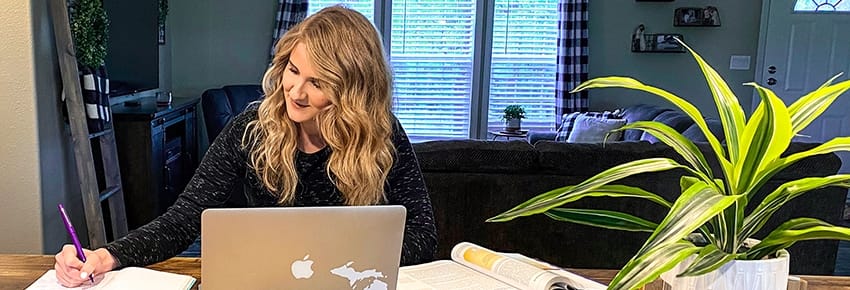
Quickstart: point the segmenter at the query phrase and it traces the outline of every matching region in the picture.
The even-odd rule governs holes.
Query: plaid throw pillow
[[[606,119],[622,119],[622,110],[619,109],[612,112],[611,111],[599,112],[576,112],[564,114],[562,117],[562,123],[557,132],[555,139],[555,141],[562,142],[566,142],[575,124],[576,118],[581,115],[591,117]]]

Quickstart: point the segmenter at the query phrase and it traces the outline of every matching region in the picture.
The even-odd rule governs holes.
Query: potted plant
[[[706,137],[723,172],[712,172],[705,157],[694,143],[670,127],[655,121],[634,122],[617,130],[636,129],[648,132],[675,150],[686,162],[681,164],[669,158],[651,158],[624,163],[604,171],[580,183],[546,192],[488,220],[492,222],[504,222],[520,217],[542,213],[556,220],[621,230],[652,232],[650,237],[635,255],[628,261],[611,282],[608,289],[635,289],[655,280],[664,272],[674,271],[661,277],[666,282],[684,277],[692,280],[707,279],[691,289],[706,289],[712,284],[723,284],[724,289],[758,289],[745,285],[729,286],[746,279],[719,282],[722,272],[729,272],[729,267],[780,260],[786,278],[788,274],[787,252],[783,250],[798,241],[816,239],[833,239],[850,240],[850,229],[831,225],[813,218],[797,218],[786,221],[774,229],[759,242],[750,238],[763,227],[769,218],[788,201],[814,189],[830,186],[850,187],[850,175],[842,174],[823,177],[804,178],[783,184],[760,200],[753,199],[758,190],[779,171],[800,160],[810,156],[850,150],[850,137],[837,137],[809,150],[783,156],[793,137],[824,112],[835,99],[850,88],[850,80],[831,84],[838,76],[832,78],[816,90],[803,96],[788,107],[769,89],[750,83],[760,95],[761,103],[747,119],[736,97],[716,71],[689,47],[681,43],[690,51],[704,74],[718,109],[726,140],[724,145],[710,132],[701,112],[687,101],[666,91],[626,77],[603,77],[590,80],[578,86],[574,91],[612,87],[632,89],[655,94],[669,101],[692,118]],[[582,198],[600,196],[643,198],[670,209],[663,220],[658,224],[624,213],[593,209],[574,209],[561,207]],[[612,184],[617,181],[635,174],[668,170],[676,168],[685,169],[680,181],[681,195],[673,202],[639,188]],[[786,289],[785,279],[774,285],[764,284],[771,289]],[[758,204],[752,211],[745,211],[747,203]],[[694,236],[701,238],[705,243],[695,242]]]
[[[515,132],[521,130],[521,119],[525,118],[525,112],[522,106],[518,105],[509,105],[504,108],[502,119],[506,120],[505,127],[505,131],[510,132]]]
[[[88,115],[87,122],[89,131],[96,132],[104,129],[110,117],[100,115],[109,111],[108,78],[105,66],[105,59],[107,55],[108,33],[109,21],[101,0],[71,0],[70,19],[71,31],[75,49],[83,100],[86,106],[95,108],[96,116]]]
[[[108,28],[109,22],[106,12],[102,4],[101,0],[73,0],[71,7],[71,12],[70,16],[72,33],[78,62],[84,67],[91,68],[96,68],[104,65],[107,51]]]

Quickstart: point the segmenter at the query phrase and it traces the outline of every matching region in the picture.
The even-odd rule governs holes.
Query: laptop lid
[[[202,286],[204,290],[230,289],[396,289],[403,237],[406,211],[402,205],[368,206],[206,209],[202,214],[201,238],[202,268]]]

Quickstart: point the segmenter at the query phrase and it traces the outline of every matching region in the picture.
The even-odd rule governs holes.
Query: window
[[[500,130],[504,125],[501,117],[504,107],[511,104],[521,104],[527,113],[522,128],[533,130],[554,130],[557,21],[557,0],[435,0],[431,1],[393,0],[389,6],[382,1],[363,0],[355,1],[311,0],[309,14],[313,13],[324,7],[340,3],[359,11],[371,19],[389,39],[388,50],[395,76],[394,111],[413,141],[461,138],[485,138],[488,130]],[[492,14],[480,13],[488,3],[493,6]],[[375,15],[388,15],[389,19],[375,19]],[[381,23],[387,23],[388,27],[381,27]],[[489,28],[484,30],[476,25]]]
[[[797,0],[793,11],[804,12],[850,12],[850,1],[842,0]]]
[[[394,112],[404,126],[408,134],[418,139],[469,138],[470,134],[470,122],[472,110],[473,53],[476,4],[474,0],[436,0],[432,1],[392,1],[390,57],[394,71],[395,83],[395,103]]]
[[[361,13],[365,16],[374,24],[374,14],[375,8],[374,1],[370,0],[309,0],[308,3],[308,15],[312,14],[326,7],[339,4],[344,6],[355,10]]]
[[[522,104],[526,112],[526,118],[522,122],[523,129],[542,131],[554,129],[555,99],[555,82],[557,54],[558,18],[557,1],[536,1],[496,0],[495,4],[489,92],[488,130],[498,130],[505,127],[501,118],[504,107],[511,104]]]

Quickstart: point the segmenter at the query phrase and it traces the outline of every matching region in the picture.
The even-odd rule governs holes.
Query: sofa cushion
[[[665,111],[660,114],[651,120],[662,123],[672,128],[676,131],[681,133],[691,126],[694,122],[690,117],[678,111],[675,110]],[[646,132],[644,132],[640,139],[652,143],[660,142],[659,140],[652,135]]]
[[[529,172],[537,170],[537,154],[532,145],[523,140],[501,141],[466,140],[453,140],[449,141],[432,141],[412,144],[420,163],[421,168],[427,168],[431,171],[438,172],[444,171],[449,172]]]
[[[623,114],[622,118],[626,119],[628,124],[638,121],[642,121],[651,120],[660,114],[666,111],[672,110],[668,108],[662,108],[657,106],[646,104],[638,104],[638,105],[627,107],[623,109]],[[640,140],[644,132],[640,130],[624,130],[623,141],[636,141]]]
[[[621,139],[622,132],[620,131],[610,132],[614,130],[618,129],[627,123],[625,119],[611,119],[599,118],[583,115],[577,117],[567,140],[568,143],[600,143],[606,141],[617,141]]]
[[[572,113],[564,114],[561,120],[561,124],[558,129],[555,137],[555,141],[559,141],[564,142],[568,139],[569,135],[572,130],[574,124],[574,120],[582,113],[580,112],[574,112]]]
[[[627,142],[597,143],[565,143],[549,141],[540,141],[534,145],[539,153],[540,167],[547,173],[588,177],[617,165],[630,161],[646,158],[672,156],[677,155],[673,149],[663,144],[651,144],[647,142]]]
[[[582,116],[586,116],[605,119],[618,119],[622,118],[621,110],[616,110],[612,112],[611,111],[597,112],[576,112],[565,114],[563,115],[561,125],[558,130],[556,136],[555,141],[560,141],[562,142],[567,141],[575,125],[575,121],[577,117]]]
[[[696,123],[694,123],[684,131],[682,133],[683,136],[695,142],[709,142],[705,136],[702,131]],[[710,131],[713,135],[717,137],[718,141],[723,142],[725,138],[721,121],[716,119],[706,119],[705,121]]]

